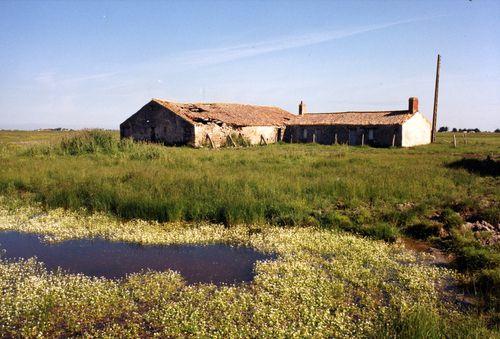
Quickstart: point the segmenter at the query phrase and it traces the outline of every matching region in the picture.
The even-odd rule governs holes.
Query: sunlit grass
[[[119,281],[47,272],[34,261],[16,263],[0,262],[0,335],[41,336],[157,336],[275,337],[290,336],[305,337],[364,337],[413,333],[429,331],[437,337],[460,335],[491,335],[476,316],[461,313],[455,303],[444,299],[441,290],[445,282],[453,284],[458,275],[451,270],[422,265],[412,253],[400,247],[347,234],[310,227],[290,228],[238,226],[227,228],[222,225],[206,224],[162,223],[147,221],[120,221],[108,215],[65,211],[60,209],[46,211],[38,206],[9,201],[2,198],[0,213],[0,228],[41,233],[50,241],[97,236],[109,239],[147,244],[216,243],[251,246],[261,251],[277,253],[277,260],[257,263],[255,280],[250,284],[222,287],[206,284],[187,286],[179,274],[173,272],[136,274]]]
[[[73,137],[64,137],[60,143],[6,149],[1,153],[0,190],[5,194],[15,192],[31,192],[36,199],[48,206],[110,212],[122,218],[137,218],[164,221],[210,221],[228,224],[247,223],[269,223],[277,225],[317,225],[328,219],[321,217],[331,211],[352,210],[359,207],[369,209],[373,216],[366,222],[381,219],[398,204],[433,205],[438,209],[461,203],[466,199],[479,201],[480,197],[499,196],[497,179],[472,175],[464,170],[447,168],[446,164],[461,158],[455,152],[474,152],[480,156],[488,154],[500,145],[500,138],[485,137],[486,146],[481,145],[483,137],[469,138],[469,143],[458,150],[444,143],[412,149],[377,149],[361,147],[306,145],[293,144],[218,150],[182,148],[168,148],[160,146],[118,141],[116,134],[100,132],[87,132]]]
[[[498,323],[499,279],[498,248],[484,248],[473,236],[459,229],[466,218],[499,222],[500,178],[449,165],[465,157],[483,159],[487,156],[498,157],[500,136],[492,134],[470,135],[453,148],[451,134],[440,134],[436,144],[410,149],[381,149],[359,147],[289,144],[219,150],[167,147],[119,140],[116,132],[0,132],[0,230],[12,229],[43,234],[47,241],[93,237],[144,244],[199,244],[222,243],[250,246],[262,251],[278,253],[277,261],[257,264],[257,277],[252,284],[233,287],[217,287],[210,285],[187,286],[179,275],[173,272],[138,274],[120,282],[48,273],[35,262],[0,263],[0,336],[117,336],[276,337],[493,337]],[[393,242],[401,233],[421,238],[438,237],[442,231],[450,233],[440,240],[454,252],[467,275],[422,264],[400,246],[369,239],[382,239]],[[465,281],[485,295],[487,311],[478,316],[460,309],[442,294],[444,281],[453,284]],[[362,238],[342,231],[369,237]]]

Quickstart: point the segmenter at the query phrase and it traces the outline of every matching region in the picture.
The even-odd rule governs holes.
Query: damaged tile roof
[[[394,125],[401,124],[408,120],[415,114],[407,110],[403,110],[401,111],[376,111],[354,112],[319,113],[307,113],[303,115],[296,116],[287,124],[292,125],[364,125],[368,126],[375,125]]]
[[[205,123],[209,122],[220,123],[236,126],[270,126],[268,125],[283,126],[296,116],[287,111],[277,107],[251,105],[227,103],[178,103],[170,102],[159,99],[153,99],[153,101],[161,105],[189,121]]]

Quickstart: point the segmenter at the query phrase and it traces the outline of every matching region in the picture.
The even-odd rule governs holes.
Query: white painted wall
[[[261,135],[263,136],[267,143],[273,143],[277,142],[278,126],[256,126],[236,127],[236,128],[223,124],[220,126],[212,123],[208,124],[199,124],[199,123],[194,126],[195,135],[194,146],[199,147],[206,143],[207,133],[210,137],[215,147],[221,147],[226,144],[228,135],[235,134],[240,134],[245,138],[253,145],[258,145],[261,141]],[[282,127],[282,133],[284,133],[284,127]]]
[[[415,115],[405,122],[402,126],[402,147],[409,147],[428,144],[431,142],[431,124],[419,111]]]
[[[274,126],[248,126],[241,128],[241,133],[244,137],[248,138],[251,144],[255,145],[261,143],[261,135],[263,136],[267,143],[273,143],[277,142],[277,135],[278,127]],[[284,133],[284,129],[282,133]]]

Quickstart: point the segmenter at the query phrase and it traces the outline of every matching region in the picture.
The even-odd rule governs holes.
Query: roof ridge
[[[161,99],[152,98],[152,101],[168,109],[179,116],[193,123],[209,121],[219,121],[227,124],[239,126],[253,126],[284,125],[285,122],[293,118],[293,114],[277,106],[267,106],[236,103],[183,103],[171,102]]]
[[[305,117],[305,115],[318,114],[357,114],[355,113],[362,114],[382,113],[398,113],[402,114],[411,113],[409,110],[383,110],[379,111],[348,111],[328,112],[309,112],[304,114]]]
[[[176,105],[232,105],[262,107],[267,107],[276,108],[284,110],[280,107],[271,105],[267,105],[251,104],[247,103],[225,102],[181,102],[169,101],[164,99],[158,98],[153,98],[150,100],[154,101],[168,103]]]

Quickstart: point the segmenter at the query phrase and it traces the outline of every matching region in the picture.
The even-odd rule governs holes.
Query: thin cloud
[[[91,81],[102,80],[107,79],[117,74],[117,72],[109,72],[93,74],[89,74],[74,76],[62,76],[54,72],[43,72],[35,76],[34,80],[39,84],[47,87],[54,88],[58,86],[65,85],[77,85],[84,82]]]
[[[426,20],[431,18],[417,18],[415,19],[404,20],[374,25],[363,26],[347,29],[319,32],[287,37],[280,39],[269,40],[253,43],[241,44],[233,46],[209,49],[205,49],[188,52],[176,58],[177,63],[192,66],[200,66],[218,64],[250,57],[280,51],[308,46],[345,38],[356,35],[383,29],[394,26]]]

